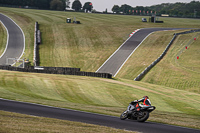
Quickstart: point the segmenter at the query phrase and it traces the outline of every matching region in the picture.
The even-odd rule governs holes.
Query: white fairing
[[[130,103],[127,109],[128,110],[133,110],[134,108],[135,107],[131,104]]]

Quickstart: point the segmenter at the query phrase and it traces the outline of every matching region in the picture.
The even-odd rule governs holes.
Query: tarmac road
[[[25,39],[23,32],[16,23],[6,16],[0,13],[0,20],[3,24],[4,26],[7,30],[7,37],[8,35],[7,42],[7,46],[3,54],[1,55],[0,56],[0,65],[13,65],[14,63],[14,61],[9,59],[8,62],[8,64],[6,64],[6,58],[15,58],[19,59],[22,55],[24,51],[25,47]]]
[[[137,131],[145,133],[200,133],[200,130],[197,130],[193,129],[174,126],[150,122],[140,123],[136,121],[130,120],[120,120],[119,117],[115,117],[103,115],[95,114],[84,112],[65,109],[46,106],[36,104],[26,103],[1,99],[0,100],[0,110],[8,111],[13,112],[31,115],[38,116],[53,118],[55,118],[65,120],[75,121],[93,124],[111,127],[119,129],[131,130],[132,131]]]
[[[153,32],[157,31],[170,30],[177,30],[177,28],[143,28],[145,29],[141,29],[131,36],[125,43],[120,46],[121,47],[114,52],[110,57],[96,72],[105,73],[109,73],[113,75],[114,78],[124,64],[132,54],[143,41],[147,36]]]

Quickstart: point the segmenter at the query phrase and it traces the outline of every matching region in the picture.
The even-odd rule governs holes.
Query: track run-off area
[[[93,124],[106,126],[120,129],[124,129],[133,131],[137,131],[147,133],[199,133],[200,131],[193,129],[174,126],[156,123],[149,122],[141,123],[135,121],[127,120],[123,121],[116,117],[104,115],[90,113],[59,108],[30,103],[27,103],[2,99],[0,99],[0,110],[25,114],[44,117],[55,118],[65,120],[76,121]],[[114,77],[126,61],[143,41],[147,36],[153,32],[157,31],[166,30],[177,30],[174,28],[148,28],[144,29],[141,29],[133,35],[123,44],[119,48],[96,72],[102,72],[111,73]],[[6,27],[8,35],[8,39],[6,48],[0,59],[0,65],[4,65],[7,63],[12,64],[15,62],[7,62],[6,60],[9,58],[15,58],[19,59],[22,55],[25,48],[25,41],[23,31],[9,18],[2,14],[0,14],[0,19],[4,26]]]

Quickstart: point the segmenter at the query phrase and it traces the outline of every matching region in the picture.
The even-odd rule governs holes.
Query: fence
[[[158,59],[157,59],[150,65],[140,74],[133,80],[138,81],[139,81],[153,68],[166,54],[172,44],[178,35],[191,33],[196,32],[200,32],[200,29],[195,29],[197,30],[193,30],[177,33],[175,33],[173,38],[167,46],[163,53],[162,53]]]

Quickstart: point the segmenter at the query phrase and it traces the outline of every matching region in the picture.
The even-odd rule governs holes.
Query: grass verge
[[[108,133],[137,133],[125,130],[116,129],[108,127],[95,125],[82,123],[78,122],[74,122],[63,120],[59,120],[57,119],[40,117],[25,115],[21,114],[13,113],[2,111],[0,111],[0,122],[1,120],[0,127],[0,132],[13,133],[13,132],[18,133],[28,133],[26,132],[32,133],[37,132],[41,132],[56,133],[54,132],[64,133],[68,132],[69,133],[75,133],[79,132],[84,133],[95,133],[93,132],[99,133],[103,133],[101,132]]]
[[[127,107],[129,102],[135,99],[140,99],[143,95],[147,95],[150,97],[152,104],[157,107],[156,111],[152,112],[149,120],[171,124],[176,123],[181,126],[193,127],[194,128],[199,128],[199,123],[200,115],[199,105],[200,96],[199,94],[181,90],[150,84],[141,82],[137,82],[130,80],[121,79],[117,80],[111,79],[106,79],[87,77],[71,76],[57,75],[39,74],[25,73],[4,71],[0,70],[0,97],[13,100],[37,103],[47,105],[58,107],[67,108],[85,111],[98,113],[110,115],[119,116]],[[185,119],[184,120],[178,119],[177,121],[177,116],[181,117],[184,115]],[[189,123],[183,123],[186,119]],[[164,117],[164,121],[161,119]],[[180,123],[176,122],[180,120]],[[195,103],[197,104],[190,104]]]
[[[7,32],[5,28],[1,22],[0,25],[0,39],[1,37],[0,44],[0,57],[2,55],[6,47],[7,41]]]

